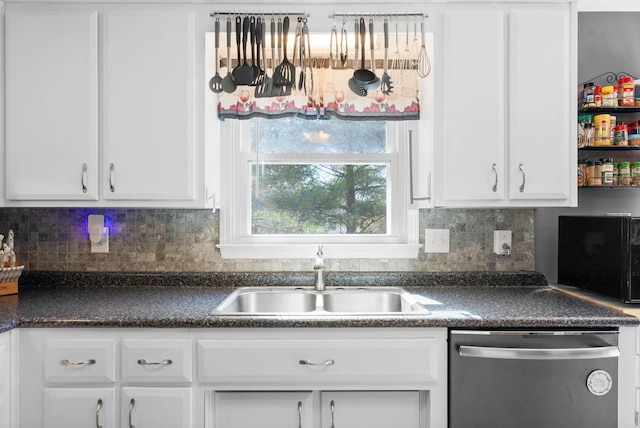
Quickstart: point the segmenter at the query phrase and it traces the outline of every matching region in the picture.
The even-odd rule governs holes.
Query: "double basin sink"
[[[353,314],[351,315],[412,314],[429,314],[428,310],[416,300],[414,296],[400,287],[327,287],[323,292],[310,287],[244,287],[236,290],[213,310],[209,315],[319,315],[324,316]]]

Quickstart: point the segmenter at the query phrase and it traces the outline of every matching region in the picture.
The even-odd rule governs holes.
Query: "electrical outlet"
[[[494,230],[494,253],[499,255],[510,256],[511,254],[512,236],[512,232],[509,230]]]
[[[450,229],[425,229],[425,253],[450,253]]]

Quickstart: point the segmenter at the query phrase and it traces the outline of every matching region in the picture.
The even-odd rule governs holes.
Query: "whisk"
[[[418,60],[418,74],[421,78],[425,78],[429,75],[431,70],[431,66],[426,50],[425,44],[425,40],[424,19],[421,23],[421,41],[422,43]]]

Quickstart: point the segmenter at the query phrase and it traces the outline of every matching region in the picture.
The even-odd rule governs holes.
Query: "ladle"
[[[376,76],[373,72],[365,68],[365,50],[366,30],[364,18],[360,18],[359,33],[360,33],[361,61],[360,68],[354,71],[353,77],[356,79],[359,84],[364,85],[368,84],[375,80]]]

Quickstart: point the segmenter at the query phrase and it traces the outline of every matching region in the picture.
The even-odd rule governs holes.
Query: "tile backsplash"
[[[19,264],[23,264],[28,271],[117,271],[140,272],[153,271],[182,272],[307,271],[311,269],[313,257],[304,259],[248,260],[222,259],[215,246],[219,240],[219,215],[208,210],[160,209],[43,208],[0,208],[0,233],[6,235],[11,228],[15,234],[15,248]],[[420,242],[424,244],[424,228],[450,229],[450,254],[427,254],[421,249],[418,259],[326,259],[328,270],[339,271],[504,271],[534,270],[534,209],[425,209],[420,211]],[[110,252],[106,254],[91,254],[86,227],[88,214],[103,214],[110,231]],[[496,229],[512,231],[512,255],[508,257],[493,254],[493,233]]]

